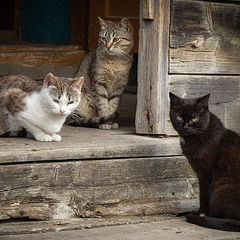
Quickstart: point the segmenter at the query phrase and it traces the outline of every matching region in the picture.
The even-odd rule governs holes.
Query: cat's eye
[[[199,118],[195,117],[196,118],[191,119],[192,123],[195,123],[199,121]]]
[[[106,38],[105,37],[101,37],[101,40],[104,42],[106,42]]]
[[[113,37],[113,42],[116,42],[120,39],[116,37],[114,39]]]
[[[183,118],[179,116],[177,116],[177,120],[179,121],[183,121]]]
[[[59,104],[59,100],[55,99],[53,99],[54,102]]]
[[[67,105],[72,104],[75,102],[73,101],[69,101]]]

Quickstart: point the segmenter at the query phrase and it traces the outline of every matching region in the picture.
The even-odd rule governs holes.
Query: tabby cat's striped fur
[[[115,117],[121,95],[127,83],[130,69],[132,64],[133,54],[133,29],[128,19],[124,18],[119,22],[105,21],[99,17],[99,21],[101,28],[99,35],[98,45],[97,49],[88,53],[83,60],[78,71],[77,76],[84,76],[85,79],[82,91],[82,99],[76,111],[68,117],[67,122],[68,124],[76,126],[91,126],[95,125],[103,129],[107,129],[118,128],[118,124],[113,119]]]

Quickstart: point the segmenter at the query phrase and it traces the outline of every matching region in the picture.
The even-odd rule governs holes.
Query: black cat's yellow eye
[[[55,99],[53,99],[53,101],[59,104],[59,100]]]
[[[116,42],[120,39],[116,37],[114,39],[113,37],[113,42]]]
[[[195,123],[199,121],[199,118],[196,117],[196,118],[191,119],[192,123]]]
[[[179,116],[177,116],[177,120],[179,121],[183,121],[183,118]]]
[[[73,101],[69,101],[67,105],[72,104],[75,102]]]

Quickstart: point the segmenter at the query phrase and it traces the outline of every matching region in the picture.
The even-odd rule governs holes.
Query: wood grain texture
[[[77,46],[46,46],[16,45],[0,45],[0,64],[10,64],[22,66],[35,66],[42,65],[53,66],[70,67],[79,66],[82,59],[86,53],[86,51],[82,50]]]
[[[136,132],[143,134],[166,134],[165,126],[167,97],[168,81],[168,54],[169,38],[170,4],[170,0],[163,0],[157,1],[154,2],[154,21],[147,21],[143,19],[143,1],[141,1],[140,22],[139,50],[138,65],[138,93],[136,119]]]
[[[161,157],[152,158],[148,158],[101,160],[93,160],[50,163],[2,165],[0,169],[0,219],[19,218],[40,219],[68,219],[75,216],[82,217],[106,216],[117,215],[147,215],[167,213],[174,213],[193,210],[198,193],[198,187],[197,180],[186,160],[184,157]],[[189,205],[184,204],[185,200]]]
[[[62,138],[62,142],[58,142],[44,143],[25,138],[21,139],[19,138],[0,138],[0,163],[38,162],[45,161],[59,161],[79,159],[106,159],[128,157],[166,156],[181,155],[178,138],[155,138],[140,136],[133,134],[134,129],[132,128],[104,131],[99,129],[87,128],[79,128],[67,126],[64,126],[61,133]],[[173,149],[172,146],[176,146]]]
[[[143,0],[143,19],[148,20],[153,20],[154,18],[154,0]]]
[[[240,54],[240,5],[217,3],[211,3],[204,1],[172,0],[171,5],[172,10],[171,15],[170,40],[170,57],[169,72],[185,74],[189,73],[194,74],[240,74]]]

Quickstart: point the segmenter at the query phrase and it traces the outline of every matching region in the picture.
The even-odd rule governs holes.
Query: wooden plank
[[[86,0],[70,0],[70,44],[76,44],[80,46],[82,50],[87,50],[88,30],[87,32],[88,21],[89,15],[88,17],[89,12],[88,5],[88,1]]]
[[[72,46],[74,47],[69,46],[63,47],[65,46],[37,46],[15,45],[0,45],[0,64],[10,64],[22,66],[35,66],[42,65],[53,66],[70,67],[79,66],[82,59],[86,53],[86,51],[82,50],[77,46]]]
[[[190,98],[193,97],[199,97],[211,92],[210,101],[210,110],[219,117],[226,127],[240,133],[240,127],[239,123],[240,115],[240,76],[221,76],[185,75],[169,75],[169,90],[177,94],[178,96]],[[176,133],[172,128],[170,122],[169,115],[166,121],[169,122],[168,131],[169,135]],[[169,103],[168,106],[169,109]]]
[[[104,131],[99,129],[87,128],[79,128],[67,126],[64,126],[61,133],[62,137],[62,142],[58,142],[44,143],[25,138],[22,139],[18,138],[0,138],[0,164],[26,162],[57,161],[80,159],[106,159],[127,157],[167,156],[182,155],[179,145],[179,138],[155,138],[139,136],[133,133],[135,129],[124,129]],[[171,148],[174,144],[175,148]]]
[[[203,1],[172,0],[171,4],[172,8],[170,34],[170,46],[169,71],[170,73],[191,74],[240,74],[239,64],[240,65],[240,27],[240,5],[235,5],[220,3],[211,3]],[[183,12],[188,14],[182,14]]]
[[[141,214],[148,215],[164,213],[182,212],[184,210],[192,210],[192,204],[186,208],[181,207],[181,201],[186,200],[196,199],[198,194],[198,184],[190,166],[184,157],[163,157],[161,158],[146,158],[103,160],[97,160],[32,164],[25,164],[3,165],[0,169],[0,219],[17,218],[42,219],[67,219],[75,216],[82,217],[104,216],[115,215],[137,215]],[[173,207],[175,203],[180,205]]]
[[[143,134],[166,134],[165,126],[168,82],[168,57],[169,35],[170,7],[170,0],[155,0],[154,17],[154,21],[147,21],[143,19],[143,1],[141,1],[140,22],[139,52],[138,67],[138,84],[136,122],[136,132]]]
[[[153,20],[154,18],[154,0],[143,0],[143,19],[148,20]]]

